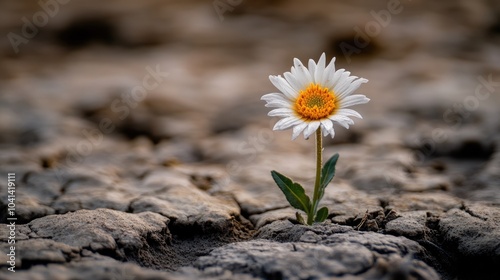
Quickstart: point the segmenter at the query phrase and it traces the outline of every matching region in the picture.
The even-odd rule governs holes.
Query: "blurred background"
[[[107,174],[115,172],[118,178],[130,177],[141,178],[153,167],[187,166],[216,167],[228,173],[229,180],[257,193],[270,188],[269,169],[276,169],[302,180],[313,180],[313,143],[302,139],[291,141],[291,131],[271,132],[276,120],[266,116],[268,110],[260,99],[263,94],[276,91],[267,77],[289,71],[293,58],[317,60],[323,51],[328,58],[337,57],[337,65],[371,81],[358,90],[373,101],[356,109],[365,117],[348,130],[338,127],[336,139],[327,140],[326,153],[340,152],[343,160],[338,173],[341,179],[348,180],[357,188],[369,192],[421,192],[429,190],[446,191],[463,198],[500,203],[499,107],[500,71],[500,2],[494,0],[474,1],[427,1],[407,0],[369,1],[196,0],[174,1],[155,0],[135,1],[18,0],[0,2],[0,163],[2,168],[25,174],[32,172],[48,172],[56,176],[84,169]]]

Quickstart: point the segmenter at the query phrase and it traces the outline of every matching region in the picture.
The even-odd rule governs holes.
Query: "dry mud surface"
[[[373,14],[388,9],[388,1],[354,2],[314,1],[221,1],[235,5],[222,13],[211,1],[114,1],[69,1],[15,53],[6,33],[22,34],[23,18],[31,19],[42,8],[33,1],[4,1],[0,5],[2,39],[0,49],[0,218],[7,224],[7,172],[16,173],[16,273],[8,272],[9,228],[3,223],[0,228],[0,279],[414,279],[500,279],[500,97],[500,5],[495,1],[401,1],[400,13],[392,13],[383,27]],[[295,214],[271,179],[269,171],[275,169],[304,184],[310,193],[314,174],[314,144],[312,140],[290,141],[291,131],[274,132],[270,129],[276,120],[269,117],[260,96],[275,90],[266,77],[289,70],[293,57],[317,59],[324,50],[329,57],[337,56],[337,65],[371,81],[359,90],[373,101],[358,108],[364,117],[348,130],[338,127],[335,139],[325,141],[325,156],[340,153],[336,176],[326,191],[323,203],[331,212],[326,222],[309,227],[297,224]],[[353,55],[345,55],[342,42],[358,47]],[[378,26],[368,38],[355,32]]]

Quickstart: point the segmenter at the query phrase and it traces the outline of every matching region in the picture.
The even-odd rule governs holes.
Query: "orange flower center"
[[[336,98],[334,92],[328,89],[316,84],[311,83],[305,90],[301,90],[298,97],[295,102],[294,109],[297,114],[301,117],[306,120],[319,120],[327,117],[331,115],[336,107]]]

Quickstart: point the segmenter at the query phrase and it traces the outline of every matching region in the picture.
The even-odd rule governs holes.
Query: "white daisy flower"
[[[363,118],[358,112],[347,108],[354,105],[365,104],[371,100],[364,95],[357,94],[352,95],[362,84],[368,82],[367,79],[350,76],[350,72],[343,69],[335,70],[335,58],[325,67],[326,56],[323,52],[317,64],[310,58],[307,69],[298,58],[294,58],[294,64],[291,68],[291,72],[285,72],[284,77],[272,75],[268,77],[275,87],[279,89],[282,93],[270,93],[265,95],[260,99],[267,102],[266,107],[277,108],[269,111],[268,116],[284,117],[275,124],[273,130],[284,130],[293,127],[292,140],[302,133],[306,139],[320,127],[326,137],[329,133],[333,139],[335,132],[333,126],[334,122],[346,128],[355,123],[350,117]]]

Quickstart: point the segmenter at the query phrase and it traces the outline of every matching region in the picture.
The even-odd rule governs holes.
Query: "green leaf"
[[[324,194],[324,191],[335,175],[335,167],[340,154],[337,153],[331,157],[324,165],[321,171],[320,184],[319,200],[321,200]]]
[[[318,210],[318,211],[315,218],[315,222],[321,222],[325,221],[328,216],[329,212],[328,214],[329,211],[327,207],[323,207]]]
[[[297,209],[302,210],[307,213],[309,213],[311,208],[311,203],[310,198],[306,195],[303,187],[299,184],[294,182],[290,179],[283,175],[275,171],[271,171],[271,174],[275,182],[285,195],[286,199],[287,199],[291,206]]]
[[[298,212],[296,212],[296,220],[301,224],[306,225],[306,223],[304,219],[300,213]]]

